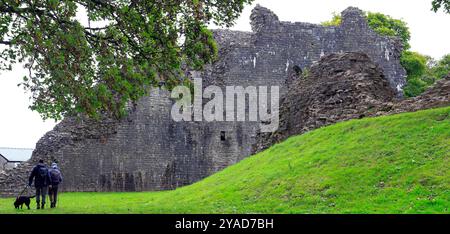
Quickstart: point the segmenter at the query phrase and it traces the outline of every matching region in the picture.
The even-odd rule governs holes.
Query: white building
[[[33,149],[19,148],[8,148],[0,147],[0,171],[16,167],[18,164],[27,160],[30,159],[33,151]]]

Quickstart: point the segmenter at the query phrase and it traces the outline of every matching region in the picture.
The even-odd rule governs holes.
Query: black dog
[[[15,202],[14,203],[15,208],[18,209],[19,209],[19,206],[21,210],[24,204],[26,205],[28,209],[30,209],[30,205],[29,207],[31,201],[30,200],[30,199],[36,197],[34,196],[21,196],[17,197]]]

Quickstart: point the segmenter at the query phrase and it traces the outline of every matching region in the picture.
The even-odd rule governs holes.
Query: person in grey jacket
[[[56,162],[54,163],[52,163],[52,165],[48,173],[49,173],[49,178],[50,182],[49,187],[49,197],[51,204],[51,208],[55,208],[56,207],[58,191],[58,186],[62,181],[62,175],[60,170],[58,167]]]

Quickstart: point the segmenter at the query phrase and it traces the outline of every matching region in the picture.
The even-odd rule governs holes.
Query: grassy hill
[[[450,107],[391,116],[348,121],[293,137],[199,182],[173,191],[128,193],[63,193],[60,198],[60,206],[56,209],[15,211],[12,205],[13,199],[0,199],[0,213],[450,213]]]

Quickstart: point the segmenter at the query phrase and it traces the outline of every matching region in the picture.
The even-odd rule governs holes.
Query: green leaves
[[[446,54],[448,55],[443,56],[443,58],[437,62],[435,66],[432,69],[432,73],[435,74],[435,75],[437,79],[441,79],[450,74],[450,54]]]
[[[406,51],[402,53],[401,62],[402,65],[405,69],[408,75],[409,80],[410,79],[415,79],[419,78],[425,74],[427,67],[427,58],[424,56],[416,52]]]
[[[446,55],[438,62],[427,56],[422,55],[416,52],[409,51],[410,47],[409,40],[410,42],[411,36],[408,26],[404,21],[379,13],[367,12],[367,21],[372,30],[381,35],[390,36],[394,36],[400,38],[403,43],[403,52],[400,60],[401,64],[405,69],[407,73],[407,84],[404,88],[404,93],[406,97],[413,97],[421,94],[436,81],[446,76],[450,71],[450,55]],[[322,25],[327,26],[336,26],[340,25],[342,19],[340,15],[333,13],[333,18],[329,21],[323,22]],[[443,1],[434,1],[432,6],[448,6],[449,0]]]
[[[440,9],[443,8],[444,12],[447,12],[445,13],[450,14],[450,1],[448,0],[433,0],[432,5],[432,9],[435,13],[436,12]]]
[[[337,12],[333,12],[333,15],[331,20],[329,21],[322,22],[321,25],[326,26],[339,26],[341,24],[342,20],[342,19],[341,15],[336,13]]]
[[[164,83],[169,89],[175,85],[183,83],[186,78],[182,69],[201,69],[205,64],[213,62],[217,55],[217,46],[210,31],[206,26],[211,21],[223,26],[231,26],[243,9],[244,5],[253,0],[232,0],[228,1],[214,0],[145,0],[141,1],[119,0],[110,1],[86,0],[66,0],[30,1],[0,0],[0,41],[5,46],[0,55],[0,69],[7,69],[12,63],[23,62],[30,73],[21,85],[32,93],[33,103],[30,108],[39,112],[43,118],[61,119],[65,116],[83,113],[93,117],[107,115],[119,118],[125,113],[125,106],[130,102],[135,102],[146,93],[149,87]]]
[[[422,55],[416,52],[406,51],[402,54],[401,60],[401,64],[405,69],[407,73],[407,84],[404,88],[404,93],[406,97],[414,97],[419,95],[423,93],[428,87],[432,85],[438,80],[443,78],[450,73],[450,54],[445,56],[440,60],[436,62],[430,57]]]
[[[187,64],[197,70],[202,69],[205,62],[210,63],[214,61],[217,57],[217,53],[218,51],[216,43],[213,38],[212,33],[204,26],[199,25],[198,28],[193,28],[193,31],[188,32],[186,35],[184,51],[187,57]]]
[[[385,15],[381,13],[376,13],[368,12],[367,15],[368,23],[371,28],[378,33],[382,35],[391,36],[395,36],[401,39],[403,43],[404,51],[410,48],[409,41],[411,37],[408,26],[404,21],[392,18],[392,17]]]

